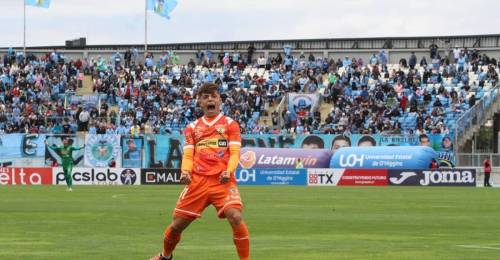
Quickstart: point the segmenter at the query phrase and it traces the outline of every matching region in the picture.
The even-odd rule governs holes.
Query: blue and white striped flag
[[[50,1],[52,0],[25,0],[25,4],[31,6],[39,7],[44,8],[49,8],[50,6]]]
[[[170,18],[169,14],[174,10],[177,5],[177,0],[148,0],[147,3],[147,10],[149,10],[153,11],[157,14],[168,19],[170,19]]]

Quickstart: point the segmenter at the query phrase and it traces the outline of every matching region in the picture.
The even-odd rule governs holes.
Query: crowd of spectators
[[[118,52],[108,60],[101,57],[92,57],[81,60],[68,60],[55,50],[41,57],[15,52],[11,49],[4,55],[0,73],[0,133],[43,133],[66,134],[82,131],[101,134],[108,133],[140,135],[146,133],[180,133],[188,123],[201,115],[201,111],[197,109],[195,97],[199,86],[205,82],[214,82],[220,86],[223,102],[222,111],[239,122],[243,133],[281,133],[296,134],[319,133],[343,134],[366,133],[411,134],[450,133],[449,124],[459,115],[474,105],[486,88],[498,84],[498,65],[496,60],[478,52],[457,48],[441,55],[432,45],[429,62],[423,57],[419,59],[414,53],[397,64],[389,64],[387,54],[383,49],[366,60],[348,57],[341,59],[316,57],[312,54],[293,52],[291,46],[284,46],[283,52],[267,57],[254,55],[256,49],[250,46],[245,54],[234,51],[215,53],[209,50],[200,51],[186,64],[181,64],[179,56],[170,50],[158,58],[149,53],[141,63],[136,49],[131,49],[122,54]],[[272,111],[289,92],[318,94],[322,103],[332,107],[327,115],[321,115],[320,111]],[[76,98],[75,93],[83,84],[84,75],[91,75],[95,99]]]

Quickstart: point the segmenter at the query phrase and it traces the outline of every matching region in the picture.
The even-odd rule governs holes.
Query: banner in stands
[[[476,169],[466,169],[452,168],[450,169],[415,170],[390,170],[388,173],[389,185],[410,186],[465,186],[476,187]]]
[[[180,184],[180,177],[181,173],[180,169],[165,169],[152,168],[148,169],[141,169],[141,184],[144,185],[167,184]]]
[[[121,141],[122,147],[122,167],[126,168],[129,167],[142,167],[143,138],[141,136],[140,138],[122,137]]]
[[[246,169],[253,168],[267,169],[272,168],[286,169],[295,168],[328,168],[332,152],[326,149],[291,149],[269,148],[242,148],[240,158],[239,167]]]
[[[441,151],[439,156],[441,164],[444,166],[454,165],[454,155],[451,149],[440,147],[447,147],[447,136],[443,135],[426,135],[422,137],[414,135],[359,135],[357,134],[348,136],[340,135],[279,135],[265,134],[263,135],[251,134],[242,135],[242,143],[243,147],[275,148],[293,148],[316,149],[330,149],[334,154],[336,150],[342,147],[359,146],[415,146],[419,145],[432,147],[437,151]],[[144,138],[144,149],[143,154],[142,167],[147,168],[180,168],[182,157],[182,149],[184,142],[184,136],[180,135],[146,135]],[[445,160],[446,157],[451,160]]]
[[[120,135],[109,135],[106,134],[102,135],[86,135],[85,150],[85,166],[90,167],[117,167],[121,166],[121,156]]]
[[[184,137],[180,135],[146,135],[144,138],[145,146],[144,152],[143,167],[146,168],[180,168],[181,163],[182,159],[182,154],[184,141]]]
[[[69,96],[69,104],[82,104],[82,107],[88,109],[95,108],[99,108],[99,95],[95,94],[97,95],[82,95],[84,96],[77,95],[73,95]]]
[[[52,168],[41,168],[19,167],[8,167],[6,168],[0,168],[0,185],[51,185],[53,182]]]
[[[45,135],[35,134],[6,134],[4,135],[0,135],[0,167],[12,167],[43,166],[45,147],[44,143]]]
[[[360,146],[428,146],[437,151],[440,164],[447,167],[455,165],[455,157],[451,138],[445,135],[425,135],[421,136],[411,135],[363,135],[355,134],[347,136],[341,135],[298,135],[248,134],[242,136],[242,147],[278,148],[330,149],[333,153],[341,147]],[[45,135],[33,134],[9,134],[0,136],[0,166],[48,166],[57,164],[58,154],[47,151],[44,145]],[[81,166],[82,160],[87,167],[107,167],[111,164],[118,166],[132,166],[137,167],[138,160],[121,161],[128,149],[127,139],[120,141],[120,137],[113,138],[96,135],[86,135],[86,147],[83,161],[79,151],[74,151],[76,166]],[[137,147],[142,154],[141,166],[145,168],[179,168],[182,158],[182,148],[185,138],[181,135],[146,135],[142,141],[143,149],[139,149],[141,142],[134,140]],[[60,142],[60,138],[48,137],[49,145],[53,141],[57,146]],[[75,145],[80,145],[81,137],[73,138]],[[123,146],[123,154],[119,149]]]
[[[429,169],[432,161],[438,162],[437,153],[432,149],[428,147],[423,147],[418,147],[345,147],[338,150],[331,159],[330,168],[363,169]]]
[[[317,109],[319,105],[319,95],[317,94],[307,94],[293,93],[289,93],[288,96],[288,111],[289,111],[295,116],[305,116],[304,112],[307,111],[311,112],[311,113]]]
[[[387,177],[387,170],[379,169],[355,169],[357,170],[349,169],[307,169],[308,177],[308,186],[388,186]]]
[[[73,184],[76,185],[141,185],[141,172],[139,168],[73,168],[72,175]],[[55,167],[57,168],[53,168],[53,184],[60,185],[66,185],[63,169],[59,167]]]
[[[327,135],[323,134],[311,135],[298,135],[294,136],[290,135],[252,134],[242,135],[242,147],[293,148],[322,149],[331,149],[334,154],[337,149],[344,147],[365,146],[425,146],[433,148],[438,154],[440,166],[453,167],[455,164],[455,158],[451,136],[438,134],[420,135],[383,135],[379,134],[371,135],[367,135],[355,134],[347,136],[343,135]]]
[[[341,147],[360,146],[416,146],[420,145],[424,146],[428,146],[436,150],[440,150],[442,139],[445,139],[446,135],[434,134],[436,135],[425,135],[421,137],[417,135],[382,135],[378,134],[370,135],[353,134],[348,136],[344,135],[324,134],[292,135],[262,134],[246,134],[242,136],[242,144],[244,147],[289,148],[332,149],[337,149]]]
[[[307,173],[306,169],[238,169],[235,176],[239,185],[307,185]]]
[[[76,147],[83,147],[85,143],[85,140],[83,136],[69,135],[71,136],[65,135],[60,135],[48,136],[47,134],[46,138],[48,147],[54,145],[60,148],[63,144],[62,142],[63,138],[68,138],[69,145]],[[45,152],[45,166],[57,167],[61,165],[62,161],[60,153],[46,147]],[[75,166],[83,166],[84,153],[84,149],[73,151],[73,162]]]

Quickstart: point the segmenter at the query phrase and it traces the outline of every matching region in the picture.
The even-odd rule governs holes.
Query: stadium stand
[[[69,60],[56,51],[40,56],[24,55],[11,49],[3,57],[0,79],[0,133],[74,133],[79,130],[94,133],[140,134],[145,133],[181,133],[187,123],[200,115],[194,98],[200,85],[205,82],[214,82],[221,87],[224,113],[240,122],[243,133],[326,133],[339,134],[362,133],[411,134],[434,133],[453,134],[457,120],[481,99],[488,98],[492,89],[497,85],[499,68],[496,60],[476,51],[457,49],[448,56],[431,55],[429,63],[424,57],[417,63],[417,57],[412,55],[398,64],[389,64],[385,50],[373,54],[369,60],[353,57],[334,60],[303,53],[294,55],[286,45],[284,51],[272,56],[249,57],[237,52],[221,52],[217,57],[210,51],[201,51],[186,64],[180,64],[179,57],[170,50],[159,58],[150,53],[142,64],[137,61],[137,53],[132,49],[123,54],[117,53],[107,60],[101,57],[92,57],[88,59]],[[321,96],[320,107],[315,111],[302,111],[296,115],[287,111],[287,93],[315,93]]]

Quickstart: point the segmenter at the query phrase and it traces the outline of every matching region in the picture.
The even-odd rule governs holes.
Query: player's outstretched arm
[[[72,150],[80,150],[84,148],[86,146],[84,145],[80,147],[74,147],[73,145]]]
[[[60,148],[55,145],[53,143],[52,145],[48,145],[48,141],[46,140],[45,140],[44,144],[45,142],[46,147],[52,150],[56,151]]]
[[[181,175],[180,182],[187,185],[191,183],[191,175],[193,164],[194,150],[195,149],[189,146],[185,146],[181,165]]]

